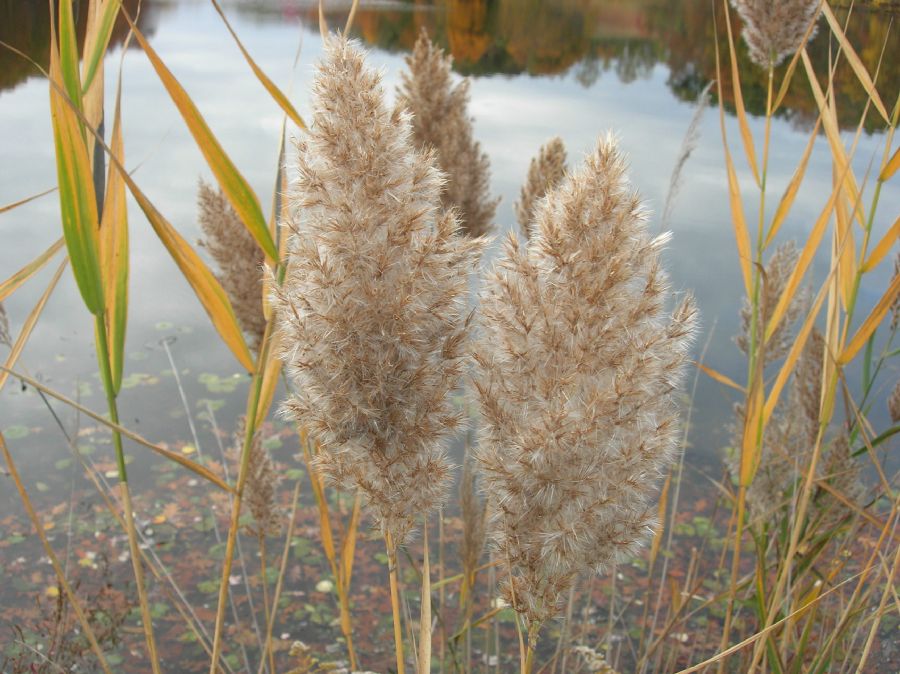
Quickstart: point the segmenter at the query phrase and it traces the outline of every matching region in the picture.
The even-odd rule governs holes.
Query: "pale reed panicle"
[[[251,441],[247,476],[243,496],[243,502],[252,514],[255,524],[254,531],[259,536],[276,536],[281,533],[285,514],[277,504],[277,490],[280,478],[270,454],[264,445],[261,432],[257,431]],[[239,464],[245,436],[245,419],[241,419],[233,436],[234,448],[233,453],[235,461]]]
[[[792,55],[805,45],[803,39],[811,23],[817,15],[819,0],[731,0],[732,5],[740,16],[744,25],[742,35],[748,47],[751,60],[759,66],[766,69],[777,66],[786,58]],[[816,34],[815,26],[810,35],[810,39]]]
[[[765,265],[762,277],[762,287],[758,303],[757,324],[757,346],[761,343],[762,337],[799,258],[800,252],[793,241],[788,241],[777,247]],[[804,289],[795,293],[777,327],[765,345],[765,363],[768,364],[786,356],[793,342],[793,326],[808,302],[808,292]],[[734,339],[744,355],[749,353],[751,342],[750,337],[753,313],[753,308],[749,298],[745,298],[740,314],[741,320],[741,331]]]
[[[559,137],[555,137],[540,148],[538,155],[531,160],[526,180],[521,189],[519,200],[513,205],[519,225],[526,238],[530,238],[532,234],[534,210],[539,200],[545,196],[547,192],[556,187],[562,182],[566,171],[567,157],[564,143]]]
[[[444,209],[457,208],[461,229],[470,236],[480,236],[491,232],[498,200],[490,196],[490,166],[488,157],[474,139],[471,119],[468,114],[469,96],[469,81],[464,79],[454,84],[452,74],[452,57],[446,56],[441,48],[432,43],[423,29],[411,55],[406,58],[408,72],[402,74],[402,83],[397,93],[397,107],[406,107],[412,115],[413,138],[421,146],[434,148],[438,166],[445,173],[446,181],[441,197]]]
[[[307,428],[322,447],[315,467],[336,484],[363,493],[381,530],[399,546],[417,523],[444,498],[452,477],[443,445],[463,421],[450,396],[465,368],[471,319],[467,306],[469,272],[478,260],[485,241],[461,236],[455,214],[440,210],[442,177],[431,152],[420,152],[413,140],[409,113],[386,106],[380,75],[365,64],[363,51],[343,38],[330,38],[314,79],[312,122],[309,133],[297,142],[297,167],[288,195],[291,210],[288,269],[284,284],[275,291],[281,357],[294,389],[283,413]]]
[[[250,340],[252,350],[258,350],[266,327],[262,301],[264,252],[244,226],[224,194],[201,180],[198,193],[199,223],[206,238],[201,243],[210,253],[218,268],[217,277],[231,303],[241,328]]]
[[[579,170],[571,174],[537,206],[535,235],[525,249],[512,234],[486,283],[482,298],[482,333],[477,342],[475,384],[483,420],[476,458],[481,466],[483,488],[490,494],[491,530],[499,558],[509,563],[510,573],[503,595],[534,627],[557,614],[561,598],[581,572],[599,571],[635,550],[656,524],[651,500],[659,476],[675,459],[678,435],[678,412],[673,395],[679,385],[697,316],[693,300],[685,297],[669,315],[664,307],[672,295],[659,256],[668,236],[650,238],[644,208],[625,178],[626,164],[613,138],[607,136]]]

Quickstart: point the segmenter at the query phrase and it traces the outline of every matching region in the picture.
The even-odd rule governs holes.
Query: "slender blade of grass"
[[[729,49],[732,80],[732,86],[735,105],[741,135],[749,165],[757,185],[761,185],[760,173],[757,165],[755,147],[752,134],[748,123],[743,98],[737,59],[730,19],[730,13],[728,3],[723,3],[725,11],[725,19]]]
[[[198,109],[183,87],[153,49],[127,13],[123,12],[131,27],[134,35],[179,111],[199,148],[226,196],[247,229],[270,260],[277,260],[277,252],[260,205],[255,193],[228,156],[212,132]]]
[[[787,68],[783,79],[772,108],[772,115],[779,108],[784,98],[788,91],[800,57],[800,50],[795,51]],[[808,43],[818,20],[821,7],[819,7],[809,24],[800,44],[804,45]]]
[[[721,81],[721,71],[719,55],[717,46],[716,53],[716,78],[720,116],[720,124],[726,163],[728,181],[729,201],[737,248],[738,256],[746,293],[750,296],[752,284],[751,263],[752,256],[750,238],[744,214],[740,190],[727,139]]]
[[[285,95],[255,62],[243,45],[225,15],[217,0],[210,0],[213,6],[219,15],[254,74],[270,95],[292,121],[300,128],[306,130],[306,124]]]
[[[97,10],[97,18],[93,23],[89,34],[85,40],[82,92],[87,92],[91,86],[107,49],[118,12],[121,4],[121,0],[102,0]]]
[[[845,365],[852,360],[883,320],[900,292],[900,276],[895,275],[887,290],[859,328],[838,358],[838,364]]]
[[[827,2],[822,2],[822,12],[829,24],[833,35],[835,36],[839,43],[844,55],[873,104],[887,124],[891,123],[890,118],[871,77],[859,58],[855,50],[849,42],[843,29]]]
[[[835,217],[834,240],[835,251],[838,256],[837,281],[842,304],[845,309],[849,306],[855,283],[856,269],[856,249],[853,234],[852,224],[839,180],[835,166],[833,166],[833,188],[841,193],[835,203]]]
[[[58,79],[64,86],[65,90],[74,105],[81,109],[82,99],[82,91],[78,69],[79,59],[76,33],[72,8],[72,0],[62,0],[58,3],[59,9],[59,26],[58,43],[55,36],[56,30],[52,24],[54,17],[51,4],[51,76],[53,72],[53,62],[54,54],[58,58],[59,74]]]
[[[1,214],[19,207],[39,198],[47,195],[57,190],[57,187],[53,187],[48,189],[0,207],[0,214]]]
[[[30,312],[22,328],[7,357],[3,371],[0,371],[0,390],[1,392],[9,376],[8,368],[12,368],[18,360],[45,306],[57,284],[68,262],[68,258],[64,258],[51,279],[45,291]]]
[[[110,349],[110,366],[114,389],[118,394],[122,382],[125,340],[127,325],[129,263],[129,240],[127,216],[126,187],[121,175],[110,162],[107,181],[107,190],[101,217],[100,252],[107,310],[105,319]],[[111,144],[112,154],[120,164],[124,164],[124,149],[121,126],[121,77],[118,84]]]
[[[811,153],[818,135],[822,118],[818,118],[802,157],[777,207],[764,243],[765,249],[769,246],[780,229],[794,202],[805,175],[806,170]]]
[[[730,387],[742,393],[746,393],[746,389],[732,380],[732,379],[716,370],[698,362],[694,362],[694,365],[700,370],[716,381],[722,384]]]
[[[878,178],[880,182],[886,182],[894,175],[900,166],[900,148],[899,146],[882,170]]]
[[[868,272],[875,268],[892,249],[896,243],[900,234],[900,217],[899,215],[889,229],[873,249],[869,257],[861,268],[862,272]]]
[[[62,248],[65,242],[63,238],[60,238],[36,258],[24,266],[7,279],[0,284],[0,303],[4,300],[36,273],[45,266],[48,261]]]

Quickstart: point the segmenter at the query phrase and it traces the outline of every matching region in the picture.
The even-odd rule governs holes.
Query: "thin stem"
[[[394,638],[397,669],[397,674],[405,674],[405,665],[403,651],[403,641],[398,588],[396,548],[392,540],[390,533],[386,532],[385,537],[386,550],[388,558],[390,591],[392,608]]]
[[[138,596],[147,650],[153,674],[161,674],[146,589],[141,557],[134,520],[134,515],[129,488],[121,435],[118,430],[112,430],[113,440],[117,463],[129,549]],[[95,315],[95,329],[98,352],[98,358],[111,421],[118,426],[119,421],[115,391],[110,366],[110,353],[108,345],[104,315]]]
[[[267,637],[267,641],[272,632],[272,615],[268,589],[267,559],[266,550],[266,537],[265,532],[260,531],[258,535],[261,564],[261,577],[263,592],[263,600],[265,620],[266,621],[265,628]],[[265,652],[268,652],[269,664],[269,672],[275,673],[274,655],[272,649],[263,647],[264,652],[260,659],[265,661]]]

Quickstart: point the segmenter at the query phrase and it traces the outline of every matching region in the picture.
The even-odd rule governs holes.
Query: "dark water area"
[[[721,37],[725,24],[706,1],[600,0],[418,0],[362,3],[352,33],[369,48],[371,62],[384,69],[384,87],[392,98],[407,54],[423,27],[453,56],[457,73],[471,77],[471,109],[477,138],[491,159],[493,193],[503,199],[497,212],[498,233],[516,229],[513,207],[532,156],[555,134],[564,139],[573,165],[594,148],[598,136],[612,129],[630,160],[630,177],[652,211],[651,227],[659,229],[673,169],[699,93],[715,76],[715,25]],[[128,203],[132,241],[130,307],[123,390],[119,402],[122,425],[189,457],[220,463],[219,440],[227,447],[245,403],[249,379],[213,330],[205,313],[139,209]],[[128,0],[123,3],[163,59],[194,100],[219,140],[268,209],[273,196],[283,116],[249,69],[210,3],[200,0]],[[93,528],[102,533],[91,557],[72,551],[72,565],[104,570],[121,593],[131,570],[118,559],[125,547],[115,525],[99,514],[104,507],[68,447],[66,440],[110,476],[115,467],[108,433],[82,413],[52,400],[45,402],[34,389],[11,378],[0,393],[0,428],[57,547]],[[738,331],[742,289],[730,216],[718,111],[714,104],[705,111],[668,225],[674,236],[663,258],[676,293],[694,292],[702,315],[695,356],[740,383],[746,364],[731,338]],[[200,239],[196,205],[197,179],[211,180],[209,169],[144,54],[132,46],[122,55],[126,26],[116,25],[106,63],[107,111],[112,109],[119,63],[123,68],[123,122],[126,163],[149,198],[190,242]],[[20,56],[0,48],[0,207],[55,186],[56,179],[46,80]],[[225,12],[250,54],[307,117],[314,64],[321,52],[317,3],[282,0],[223,2]],[[65,271],[20,359],[18,369],[100,413],[106,408],[93,348],[93,326],[69,271]],[[140,519],[175,567],[200,562],[179,559],[179,550],[217,545],[204,504],[212,500],[223,518],[228,504],[186,472],[168,465],[145,448],[126,443]],[[684,402],[691,407],[683,495],[686,503],[713,497],[710,479],[721,479],[723,450],[729,443],[734,391],[690,371]],[[0,607],[8,607],[53,585],[50,566],[29,567],[40,555],[11,480],[0,474],[0,577]],[[818,111],[809,86],[799,74],[772,126],[767,220],[802,155]],[[51,194],[0,214],[0,281],[40,254],[60,236],[59,197]],[[855,7],[846,32],[871,73],[882,57],[876,86],[889,109],[900,91],[900,42],[891,12],[876,5]],[[46,3],[0,0],[0,39],[47,67],[49,9]],[[832,165],[823,137],[812,153],[806,178],[779,238],[805,240],[832,186]],[[835,71],[836,105],[844,140],[849,146],[865,105],[865,94],[846,62]],[[750,63],[741,41],[739,74],[754,136],[762,138],[767,74]],[[14,339],[61,261],[59,257],[4,302]],[[727,130],[751,222],[756,223],[755,184],[741,152],[728,69],[723,74]],[[292,427],[272,414],[265,426],[268,441],[286,475],[302,475]],[[869,111],[852,161],[858,176],[880,161],[886,138],[880,118]],[[872,236],[879,239],[900,211],[900,192],[895,181],[883,189]],[[866,277],[856,316],[865,316],[890,283],[889,263]],[[306,604],[326,601],[310,589],[324,574],[321,556],[310,550],[298,564]],[[888,420],[883,402],[899,373],[885,372],[869,417],[876,429]],[[834,48],[824,27],[808,48],[817,72],[824,72]],[[199,584],[214,577],[219,563],[212,559],[192,589],[208,620],[211,598]],[[130,610],[124,597],[112,591],[102,599],[124,623]],[[812,264],[812,283],[820,284],[828,272],[827,244]],[[341,25],[350,3],[324,3],[331,26]],[[0,654],[15,620],[0,611]],[[304,624],[325,631],[330,618],[303,614]],[[891,475],[900,464],[888,456],[883,470]],[[851,371],[847,386],[857,391],[860,373]],[[304,515],[307,535],[314,535],[315,519]]]

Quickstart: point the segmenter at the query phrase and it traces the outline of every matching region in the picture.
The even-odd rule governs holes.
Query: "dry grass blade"
[[[244,224],[270,260],[277,260],[277,251],[258,200],[252,189],[225,152],[195,105],[185,90],[153,49],[127,13],[123,11],[136,39],[144,51],[188,127],[206,161],[232,205]]]
[[[775,99],[771,112],[773,114],[777,111],[788,91],[798,62],[800,58],[800,49],[794,51],[790,62],[786,70],[780,87]],[[817,12],[810,22],[804,35],[799,44],[804,45],[808,44],[816,29],[820,9],[817,8]]]
[[[861,267],[861,272],[865,273],[870,271],[875,268],[892,249],[900,236],[900,215],[892,225],[879,242],[875,246],[866,262]],[[0,296],[1,301],[3,296]]]
[[[0,366],[0,388],[7,376],[11,375],[38,390],[60,401],[112,430],[157,453],[166,458],[179,464],[227,492],[233,491],[224,481],[207,468],[188,459],[178,453],[155,444],[130,430],[116,423],[111,422],[103,416],[89,409],[61,393],[22,373],[7,366]]]
[[[720,115],[720,125],[723,142],[728,180],[729,200],[733,226],[736,240],[739,262],[744,283],[745,293],[750,296],[752,285],[751,263],[752,257],[750,238],[743,209],[740,189],[728,144],[725,123],[725,117],[721,81],[721,68],[717,41],[716,56],[716,78]]]
[[[729,3],[723,1],[730,57],[733,95],[740,131],[748,162],[757,185],[761,185],[761,179],[757,164],[755,148],[752,135],[747,119],[743,98],[737,59],[730,18]],[[721,75],[717,74],[717,82]]]
[[[685,669],[680,670],[675,674],[689,674],[703,670],[709,666],[722,660],[763,638],[786,623],[794,620],[815,606],[823,599],[863,574],[857,573],[824,592],[788,615],[748,638],[702,662]]]
[[[255,62],[243,45],[225,15],[217,0],[211,0],[213,6],[219,15],[251,69],[264,87],[289,118],[301,129],[306,129],[306,124],[285,95]]]
[[[60,249],[64,244],[64,239],[60,238],[49,247],[48,249],[0,284],[0,303],[4,300],[33,275],[41,269]]]
[[[800,53],[814,97],[816,101],[835,164],[842,177],[843,187],[846,191],[846,195],[849,202],[854,204],[854,215],[861,227],[866,228],[866,219],[861,205],[860,192],[853,173],[850,167],[850,162],[840,136],[840,131],[836,116],[821,88],[806,49],[802,48]],[[831,79],[829,85],[829,96],[833,96],[831,84]],[[834,70],[829,70],[829,77],[833,77]]]
[[[777,207],[764,243],[764,248],[768,247],[778,232],[792,206],[804,178],[810,156],[819,132],[822,118],[818,118],[802,157]]]
[[[888,181],[900,167],[900,147],[898,147],[879,175],[879,181],[884,182]]]
[[[696,361],[692,363],[700,370],[716,381],[732,388],[742,393],[746,393],[746,389],[732,380],[732,379],[710,367]]]
[[[57,284],[68,262],[68,258],[65,258],[57,269],[47,288],[29,314],[18,337],[12,347],[0,376],[0,390],[1,392],[9,376],[9,369],[14,366],[21,354],[45,306]]]
[[[891,124],[891,120],[870,76],[853,47],[849,42],[843,29],[827,2],[822,2],[822,12],[829,24],[833,34],[838,40],[844,55],[866,92],[870,100],[887,124]]]
[[[344,31],[343,31],[345,35],[349,34],[352,27],[359,4],[359,0],[353,0],[353,2],[345,24]]]
[[[876,329],[884,319],[891,307],[900,292],[900,276],[895,275],[887,290],[859,328],[856,333],[838,357],[838,364],[845,365],[850,362],[865,344]]]
[[[0,207],[0,214],[7,212],[56,191],[58,187],[53,187],[40,192]]]
[[[2,450],[9,474],[13,480],[27,514],[32,523],[46,553],[49,558],[58,579],[77,617],[102,670],[107,674],[112,674],[103,652],[97,640],[96,636],[76,594],[66,578],[64,570],[47,538],[44,527],[33,506],[17,470],[2,433],[0,433],[0,450]]]

